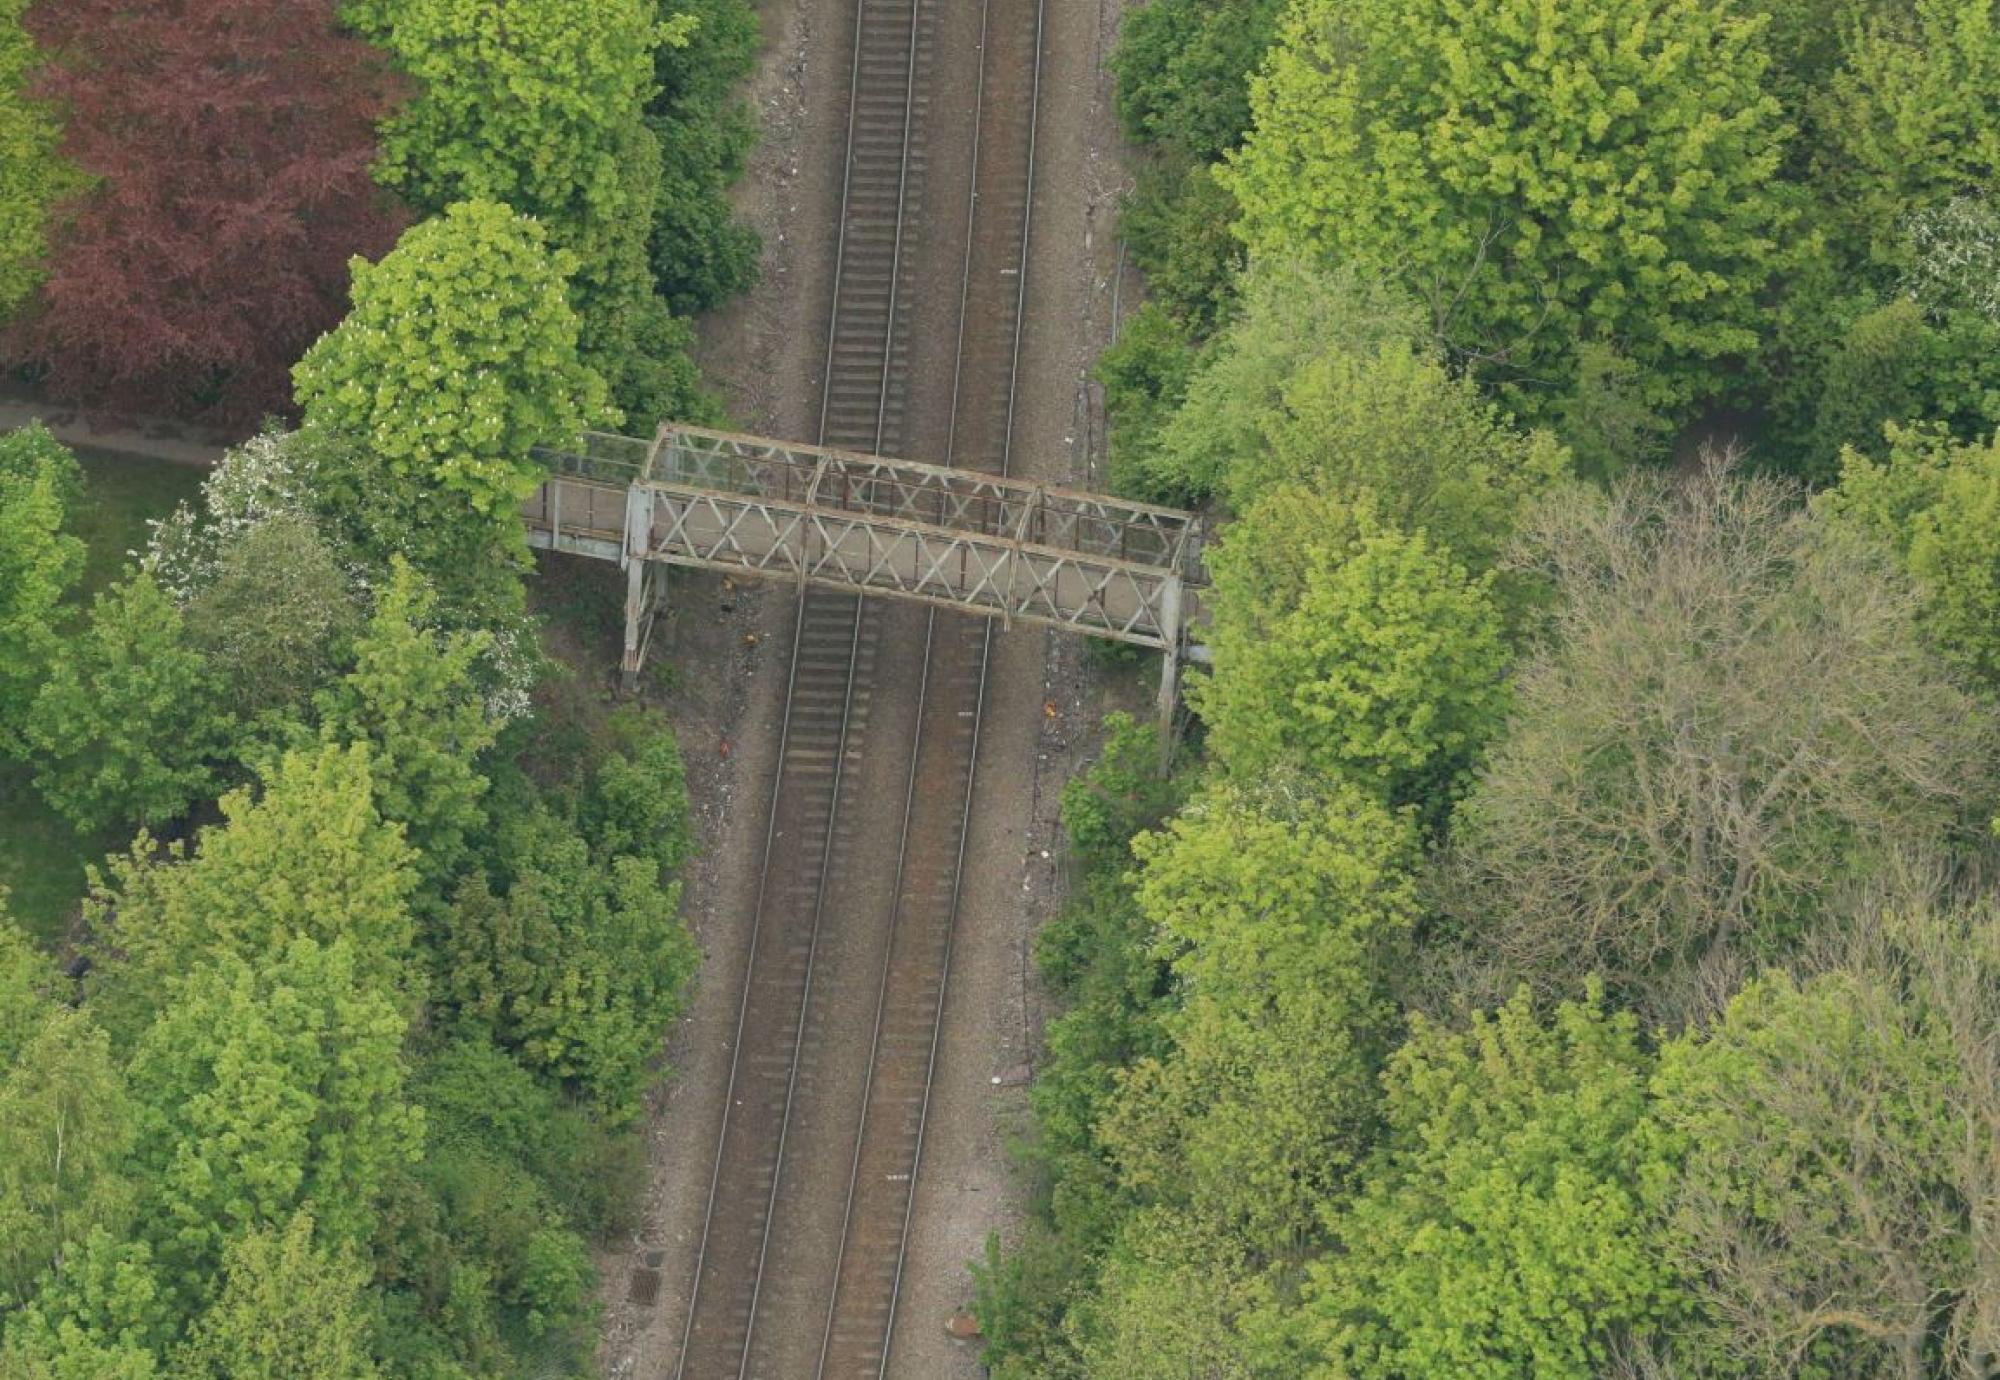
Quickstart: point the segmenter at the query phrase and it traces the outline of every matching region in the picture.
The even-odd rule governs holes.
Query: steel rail
[[[944,919],[944,941],[906,1195],[876,1374],[879,1380],[887,1376],[918,1190],[963,890],[964,868],[977,785],[977,769],[995,638],[994,619],[983,619],[973,708],[948,907]],[[898,929],[906,920],[903,903],[912,820],[915,811],[926,706],[940,614],[935,607],[928,612],[924,644],[924,665],[899,838],[895,906],[881,968],[862,1119],[856,1130],[840,1241],[815,1380],[825,1380],[840,1302],[839,1285],[854,1226],[854,1213],[872,1091],[881,1055]],[[1036,0],[1024,194],[1016,272],[1015,317],[1007,364],[1007,396],[997,473],[1010,475],[1033,224],[1035,151],[1046,27],[1046,0]],[[956,454],[977,221],[980,162],[983,150],[986,82],[981,80],[976,97],[966,239],[955,350],[950,426],[944,463],[949,467]],[[980,52],[988,53],[993,0],[982,0]]]
[[[723,1173],[723,1165],[741,1070],[745,1028],[755,989],[756,963],[772,869],[787,748],[791,743],[801,654],[811,609],[809,596],[801,590],[789,659],[786,700],[762,854],[752,932],[748,948],[729,1076],[699,1243],[696,1253],[676,1373],[677,1380],[704,1380],[687,1375]],[[798,1003],[784,1105],[737,1370],[739,1380],[747,1373],[783,1165],[785,1140],[790,1128],[826,892],[826,868],[832,852],[847,750],[865,609],[855,594],[851,637],[829,799],[829,814],[818,867],[803,990]],[[846,267],[853,200],[868,0],[856,0],[847,134],[818,440],[825,443],[833,400],[834,363],[840,338],[842,270]],[[918,28],[925,0],[910,0],[910,33],[892,263],[899,269],[915,112],[914,90],[919,59]],[[875,443],[880,448],[890,377],[898,283],[892,267],[886,307]]]

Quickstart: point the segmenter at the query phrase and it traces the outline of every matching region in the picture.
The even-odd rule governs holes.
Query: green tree
[[[1994,687],[2000,687],[2000,441],[1969,445],[1956,444],[1940,427],[1890,428],[1888,458],[1879,462],[1851,448],[1843,454],[1840,484],[1820,497],[1818,506],[1837,522],[1858,528],[1891,549],[1922,590],[1924,624],[1931,641],[1948,659]]]
[[[201,964],[233,959],[256,966],[279,961],[297,937],[351,945],[356,971],[372,991],[413,993],[409,966],[414,932],[408,905],[415,886],[415,856],[396,827],[379,816],[369,749],[330,745],[285,755],[266,767],[261,793],[240,789],[221,798],[222,823],[204,829],[192,858],[176,844],[163,857],[143,835],[128,859],[113,859],[86,907],[102,960],[92,979],[93,1007],[121,1038],[130,1040],[173,999],[175,981]]]
[[[366,1263],[349,1253],[329,1253],[316,1245],[311,1213],[301,1210],[283,1229],[261,1228],[231,1242],[222,1255],[223,1280],[218,1297],[196,1323],[188,1341],[175,1358],[175,1372],[195,1380],[372,1380],[378,1373],[368,1354],[368,1318],[364,1296],[369,1274]]]
[[[578,325],[566,287],[577,260],[565,250],[550,254],[542,226],[492,201],[461,202],[411,230],[380,264],[354,263],[353,310],[340,327],[323,338],[295,368],[298,398],[310,426],[333,432],[353,446],[319,467],[320,497],[343,513],[377,556],[400,552],[435,578],[451,575],[456,565],[524,550],[517,509],[544,473],[529,453],[536,445],[573,443],[587,426],[609,419],[603,379],[577,355]]]
[[[84,497],[84,481],[82,471],[73,454],[38,420],[0,434],[0,476],[26,481],[47,476],[67,512],[76,510]]]
[[[1329,1218],[1337,1244],[1315,1267],[1301,1323],[1324,1357],[1313,1375],[1359,1379],[1433,1375],[1495,1380],[1528,1375],[1554,1380],[1590,1380],[1602,1374],[1610,1339],[1622,1330],[1644,1331],[1675,1316],[1677,1281],[1659,1249],[1643,1189],[1657,1169],[1646,1131],[1648,1060],[1639,1050],[1632,1016],[1604,1014],[1595,988],[1583,1002],[1559,1007],[1551,1024],[1541,1023],[1526,992],[1461,1033],[1420,1019],[1387,1073],[1388,1132],[1359,1195]]]
[[[666,40],[684,41],[684,26],[660,21],[657,8],[627,0],[593,6],[579,2],[474,4],[461,0],[357,0],[345,10],[349,22],[395,54],[400,66],[421,84],[421,94],[390,117],[383,128],[378,178],[431,215],[465,201],[498,202],[560,228],[558,241],[571,249],[584,229],[608,230],[617,217],[649,214],[650,207],[629,203],[622,163],[633,120],[653,90],[655,49]]]
[[[7,1069],[0,1076],[0,1307],[17,1308],[30,1301],[44,1276],[61,1272],[69,1252],[95,1229],[121,1231],[128,1225],[132,1189],[123,1169],[135,1135],[135,1120],[107,1038],[84,1012],[43,999],[31,1034],[16,1048],[8,1051]],[[25,942],[0,930],[0,945]]]
[[[1939,205],[1965,192],[1989,188],[2000,171],[2000,127],[1991,114],[2000,104],[2000,19],[1991,0],[1906,0],[1868,7],[1877,11],[1844,29],[1840,66],[1808,100],[1815,145],[1811,148],[1810,184],[1818,195],[1834,241],[1862,261],[1901,267],[1908,259],[1904,225],[1912,212]]]
[[[360,609],[336,553],[308,517],[284,513],[255,524],[221,549],[212,581],[186,605],[187,630],[229,686],[236,711],[250,719],[263,715],[292,716],[305,707],[313,688],[332,678],[360,621]]]
[[[1602,971],[1615,994],[1668,1022],[1701,1015],[1742,966],[1788,949],[1810,932],[1833,895],[1876,876],[1897,853],[1945,849],[1983,834],[1993,789],[1992,722],[1922,644],[1916,595],[1880,552],[1800,510],[1790,490],[1714,468],[1679,481],[1630,481],[1608,498],[1580,491],[1549,507],[1528,543],[1557,590],[1550,637],[1517,671],[1509,731],[1491,747],[1479,785],[1457,811],[1450,902],[1466,944],[1508,989],[1519,979],[1568,993],[1592,970]]]
[[[583,356],[635,413],[680,406],[693,391],[684,352],[692,340],[655,294],[648,254],[662,179],[660,143],[643,118],[655,90],[655,56],[662,46],[686,44],[691,31],[687,18],[662,19],[660,7],[645,0],[365,0],[348,8],[351,19],[422,83],[421,94],[384,123],[378,177],[429,213],[466,201],[501,203],[546,227],[550,244],[570,257]]]
[[[0,887],[0,1066],[11,1065],[30,1038],[38,1031],[47,1007],[55,975],[48,957],[32,943],[8,914],[6,890]]]
[[[1776,972],[1750,982],[1708,1031],[1687,1035],[1664,1050],[1656,1085],[1658,1113],[1677,1172],[1660,1186],[1668,1254],[1704,1305],[1686,1349],[1698,1358],[1723,1359],[1749,1373],[1967,1380],[1990,1372],[2000,1285],[1988,1247],[2000,1182],[2000,1003],[1996,1003],[2000,934],[1990,902],[1963,913],[1938,913],[1923,906],[1864,916],[1859,933],[1823,970],[1801,980]]]
[[[1135,140],[1158,144],[1207,162],[1234,148],[1250,125],[1249,85],[1275,35],[1282,6],[1278,0],[1227,0],[1217,4],[1198,0],[1156,0],[1127,14],[1112,61],[1118,110],[1128,134]]]
[[[367,1242],[375,1229],[377,1198],[390,1171],[415,1159],[421,1143],[422,1115],[405,1101],[402,1050],[409,1019],[394,997],[358,982],[355,946],[347,938],[325,944],[301,934],[271,960],[257,965],[230,956],[198,969],[176,986],[173,1000],[139,1043],[128,1072],[139,1111],[139,1162],[147,1184],[139,1218],[183,1309],[199,1303],[230,1242],[251,1231],[285,1223],[305,1204],[312,1203],[324,1245],[334,1250]]]
[[[82,176],[58,156],[61,129],[57,113],[31,94],[31,79],[42,58],[21,22],[30,0],[0,0],[0,320],[14,316],[41,282],[51,211],[60,200],[83,189]]]
[[[0,755],[19,755],[24,745],[20,736],[36,694],[61,650],[56,618],[63,597],[83,571],[84,544],[62,530],[80,486],[77,462],[38,423],[0,437]]]
[[[156,824],[171,820],[219,789],[236,740],[236,726],[213,668],[186,635],[182,613],[149,576],[139,572],[96,598],[88,624],[70,638],[30,709],[23,733],[36,761],[36,782],[52,806],[82,829],[96,830],[116,824]]]
[[[1186,327],[1175,319],[1157,302],[1148,302],[1125,323],[1120,336],[1098,358],[1093,374],[1104,387],[1106,412],[1110,422],[1109,484],[1119,494],[1151,501],[1189,504],[1205,496],[1152,464],[1150,454],[1159,429],[1180,406],[1197,360],[1197,348]]]
[[[1614,0],[1580,7],[1533,0],[1303,0],[1290,11],[1266,69],[1253,86],[1254,128],[1230,172],[1253,255],[1313,254],[1396,276],[1427,305],[1454,358],[1502,385],[1529,414],[1543,413],[1574,385],[1580,342],[1613,342],[1643,370],[1648,404],[1675,410],[1729,389],[1734,360],[1757,351],[1761,291],[1781,259],[1787,197],[1776,181],[1785,137],[1777,103],[1761,90],[1767,65],[1752,18],[1696,0]]]
[[[661,153],[661,178],[652,230],[651,261],[658,289],[673,312],[689,314],[712,309],[755,282],[761,245],[756,232],[736,220],[727,189],[741,176],[756,135],[753,111],[739,94],[739,84],[755,70],[762,39],[756,11],[744,0],[675,0],[674,11],[695,21],[685,43],[662,43],[655,51],[656,93],[646,117]]]
[[[1136,265],[1145,276],[1149,306],[1160,308],[1177,324],[1199,340],[1212,336],[1234,306],[1245,261],[1244,245],[1234,231],[1238,211],[1232,193],[1217,179],[1212,164],[1169,158],[1142,167],[1135,187],[1120,203],[1119,232]],[[1155,6],[1135,11],[1135,16],[1153,13]]]
[[[1278,490],[1231,527],[1212,559],[1212,675],[1190,685],[1190,697],[1207,722],[1211,748],[1232,774],[1251,778],[1289,761],[1335,776],[1390,804],[1442,809],[1464,785],[1481,749],[1504,719],[1508,701],[1504,678],[1509,659],[1489,574],[1476,580],[1422,533],[1406,534],[1386,525],[1366,507],[1344,513],[1302,491]],[[1294,517],[1316,511],[1329,521],[1304,537],[1304,550],[1281,548]],[[1289,560],[1295,587],[1271,568]]]
[[[338,740],[370,743],[377,804],[383,818],[402,826],[417,855],[417,869],[426,886],[437,891],[463,866],[487,817],[482,802],[488,785],[477,760],[495,741],[498,728],[486,710],[476,673],[494,645],[490,633],[440,632],[431,627],[437,599],[410,565],[395,560],[368,623],[356,639],[353,669],[318,696],[324,731]]]
[[[88,1232],[66,1258],[64,1271],[48,1280],[36,1301],[10,1319],[0,1360],[27,1362],[26,1375],[71,1380],[139,1380],[154,1375],[157,1360],[184,1321],[161,1277],[148,1243],[98,1227]]]
[[[1818,394],[1804,452],[1792,467],[1811,481],[1835,478],[1844,451],[1850,448],[1878,458],[1886,451],[1885,427],[1934,422],[1967,439],[1992,435],[2000,418],[2000,326],[1972,313],[1956,312],[1929,320],[1913,301],[1900,298],[1866,312],[1853,321],[1825,358],[1816,380]]]
[[[153,1380],[161,1374],[155,1356],[148,1349],[129,1343],[104,1343],[70,1322],[52,1328],[36,1319],[36,1326],[15,1328],[0,1340],[0,1376],[7,1380]]]
[[[648,1069],[680,1007],[683,989],[698,963],[697,952],[679,917],[679,883],[662,883],[658,862],[649,857],[596,858],[570,825],[543,806],[501,830],[512,876],[506,894],[499,896],[477,872],[460,887],[446,916],[438,957],[440,994],[460,1015],[478,1023],[531,1066],[586,1091],[607,1116],[621,1124],[636,1114],[650,1076]]]
[[[1145,1199],[1188,1208],[1258,1253],[1293,1249],[1311,1234],[1320,1205],[1344,1186],[1372,1134],[1378,1103],[1374,1079],[1391,1037],[1395,1009],[1388,996],[1417,915],[1412,870],[1416,849],[1412,827],[1349,786],[1324,791],[1281,777],[1253,788],[1223,784],[1198,797],[1161,832],[1137,840],[1137,900],[1184,1001],[1164,1022],[1171,1050],[1126,1071],[1102,1134],[1124,1187]]]
[[[609,727],[613,741],[590,777],[579,808],[579,830],[600,858],[631,856],[652,859],[664,875],[679,871],[694,849],[684,762],[667,718],[635,706],[623,706],[611,716]]]

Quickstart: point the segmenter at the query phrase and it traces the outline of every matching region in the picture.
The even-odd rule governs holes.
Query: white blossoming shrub
[[[1913,261],[1904,276],[1903,289],[1910,299],[1932,316],[1966,308],[2000,324],[2000,203],[1990,196],[1959,197],[1911,216],[1905,227]]]
[[[487,719],[497,727],[528,718],[533,714],[532,691],[541,673],[542,658],[532,627],[524,622],[495,631],[483,660],[483,668],[489,678],[484,691],[483,706]]]
[[[183,502],[171,517],[154,523],[143,565],[159,586],[184,607],[215,579],[223,553],[257,526],[280,514],[312,520],[313,453],[296,432],[268,431],[227,452],[203,483],[199,512]]]

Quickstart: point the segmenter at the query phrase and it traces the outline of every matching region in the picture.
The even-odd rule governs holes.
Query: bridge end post
[[[647,563],[646,556],[651,518],[651,502],[647,491],[636,482],[627,491],[623,561],[627,582],[623,652],[621,664],[621,689],[626,696],[635,693],[643,664],[649,611],[646,584]]]
[[[1184,611],[1182,581],[1177,575],[1164,582],[1161,590],[1160,629],[1165,641],[1162,651],[1162,666],[1157,708],[1160,743],[1160,771],[1164,776],[1170,763],[1174,746],[1174,718],[1177,704],[1184,636],[1182,623]]]
[[[642,559],[628,559],[626,567],[627,583],[623,656],[621,664],[621,691],[628,696],[635,693],[643,663],[646,606],[645,581],[646,565]]]

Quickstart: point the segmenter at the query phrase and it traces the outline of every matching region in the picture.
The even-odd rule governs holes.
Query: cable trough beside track
[[[930,610],[920,645],[891,637],[880,605],[854,596],[812,588],[801,596],[750,958],[739,1009],[732,1067],[677,1374],[687,1380],[778,1374],[770,1334],[805,1321],[766,1318],[774,1294],[766,1274],[784,1234],[782,1183],[800,1164],[795,1128],[807,1039],[870,1041],[863,1107],[847,1154],[846,1198],[833,1277],[823,1283],[817,1377],[883,1376],[888,1373],[948,979],[993,637],[992,620]],[[938,0],[857,0],[841,228],[819,442],[889,455],[900,451],[910,391],[910,220],[924,187],[926,123]],[[983,0],[982,63],[969,226],[961,284],[948,463],[1004,472],[1008,464],[1025,287],[1044,0]],[[827,901],[864,810],[855,783],[864,753],[906,753],[892,915],[886,925],[855,925],[852,932],[879,935],[871,1028],[837,1029],[809,1021],[824,939],[851,920]],[[914,677],[920,690],[911,740],[871,741],[869,712],[877,677]]]

